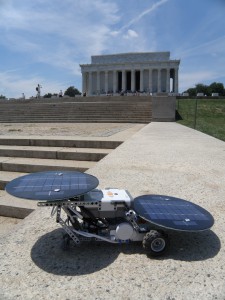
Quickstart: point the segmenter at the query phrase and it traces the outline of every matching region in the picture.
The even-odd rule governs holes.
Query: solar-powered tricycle
[[[130,194],[127,190],[114,188],[96,189],[99,183],[98,179],[91,175],[84,173],[72,171],[48,171],[34,173],[19,177],[13,180],[6,185],[6,191],[14,196],[25,199],[34,200],[38,201],[38,206],[52,207],[51,216],[56,215],[56,222],[60,224],[65,231],[64,238],[64,245],[67,246],[71,240],[77,245],[84,241],[97,240],[112,243],[127,243],[135,241],[141,241],[148,255],[153,256],[159,256],[166,252],[169,245],[168,230],[184,231],[189,232],[203,231],[211,228],[214,222],[212,215],[207,211],[201,207],[191,202],[170,196],[158,195],[144,195],[134,198]]]

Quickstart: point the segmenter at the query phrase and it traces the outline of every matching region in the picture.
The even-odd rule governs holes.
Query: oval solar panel
[[[207,211],[201,207],[195,204],[185,200],[178,198],[168,196],[160,195],[144,195],[138,197],[134,199],[134,210],[144,219],[148,221],[153,224],[170,229],[182,231],[202,231],[210,228],[214,225],[214,220],[211,214]]]
[[[10,194],[16,197],[25,199],[34,200],[44,200],[48,201],[64,200],[78,196],[82,195],[94,189],[98,186],[99,182],[97,178],[91,175],[84,173],[73,171],[48,171],[42,172],[32,173],[15,179],[10,182],[6,185],[6,191]]]

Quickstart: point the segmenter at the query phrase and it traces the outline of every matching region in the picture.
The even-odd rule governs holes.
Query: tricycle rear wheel
[[[156,257],[164,254],[168,249],[169,245],[169,241],[168,236],[164,233],[159,231],[153,230],[149,231],[144,237],[143,242],[143,247],[146,251],[149,256]]]

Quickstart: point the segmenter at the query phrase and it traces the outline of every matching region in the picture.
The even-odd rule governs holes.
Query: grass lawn
[[[225,141],[225,99],[177,99],[176,107],[177,111],[177,115],[176,119],[177,123],[179,123],[210,135],[222,140]],[[196,115],[196,121],[194,120]]]

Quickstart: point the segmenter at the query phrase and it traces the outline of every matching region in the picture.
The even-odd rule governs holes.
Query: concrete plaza
[[[124,143],[86,172],[97,176],[100,182],[100,188],[109,187],[125,188],[134,196],[150,193],[168,195],[186,199],[202,206],[211,212],[215,219],[215,224],[211,230],[195,234],[174,232],[170,232],[171,244],[169,253],[158,259],[148,259],[143,250],[141,244],[115,245],[101,243],[85,244],[78,248],[73,247],[67,252],[63,252],[60,246],[62,235],[62,231],[50,216],[50,208],[38,208],[18,225],[9,233],[0,238],[0,299],[134,299],[185,299],[217,299],[221,300],[225,298],[225,286],[224,282],[225,274],[225,217],[224,199],[225,191],[225,143],[219,140],[199,132],[175,123],[150,123],[126,139]]]

